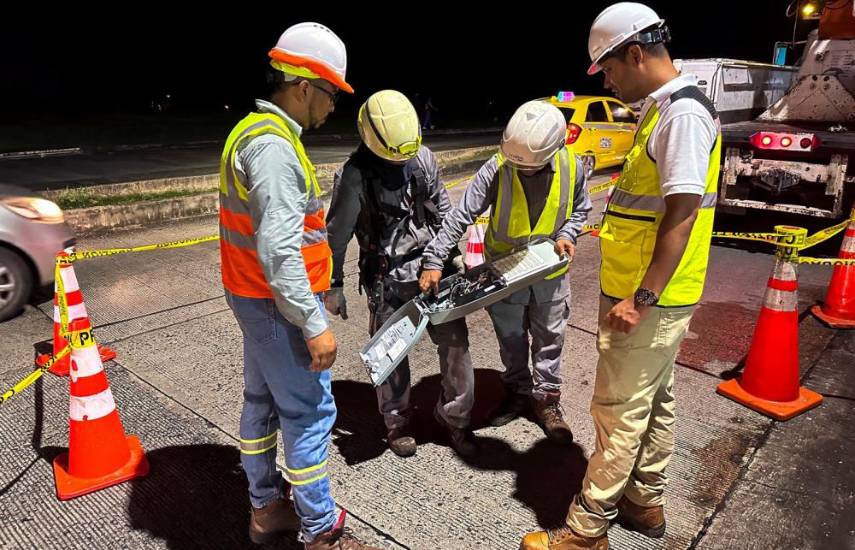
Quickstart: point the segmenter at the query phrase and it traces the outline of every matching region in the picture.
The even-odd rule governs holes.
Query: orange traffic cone
[[[88,319],[88,314],[73,267],[71,263],[62,263],[59,272],[62,280],[66,296],[68,313],[68,322],[78,319]],[[58,285],[55,281],[53,343],[53,356],[57,355],[69,344],[61,334],[61,325],[58,290]],[[48,371],[57,376],[68,376],[71,358],[70,354],[55,363]],[[116,352],[108,347],[99,345],[98,350],[103,363],[116,358]],[[41,367],[51,358],[51,354],[41,354],[35,360],[36,366]],[[61,252],[57,257],[68,257],[67,252]]]
[[[742,376],[722,383],[717,387],[717,392],[746,406],[778,420],[787,420],[820,404],[822,400],[821,395],[799,385],[798,311],[797,280],[797,249],[788,248],[783,254],[780,247],[778,257],[769,281]],[[789,233],[804,241],[807,229],[776,226],[778,233]]]
[[[811,308],[811,312],[819,319],[831,328],[850,329],[855,328],[855,265],[837,265],[834,269],[825,300],[821,307],[816,305]],[[855,259],[855,208],[853,208],[839,253],[838,258],[843,259]]]
[[[487,224],[480,218],[470,227],[464,258],[464,263],[467,269],[472,269],[480,265],[484,262],[484,241]]]
[[[149,466],[137,436],[126,436],[92,333],[91,325],[88,319],[79,319],[72,322],[69,328],[71,342],[69,451],[57,457],[53,462],[57,494],[60,500],[66,500],[87,494],[147,474]]]

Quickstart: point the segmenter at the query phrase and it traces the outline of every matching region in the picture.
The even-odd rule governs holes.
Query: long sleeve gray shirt
[[[244,174],[249,187],[249,205],[255,236],[258,260],[272,292],[277,308],[284,318],[302,330],[305,338],[315,337],[327,329],[328,324],[311,289],[301,251],[305,211],[307,203],[307,181],[294,147],[281,136],[266,134],[250,140],[235,156],[235,169]],[[258,111],[272,113],[283,119],[299,137],[303,129],[280,108],[268,101],[256,100]]]

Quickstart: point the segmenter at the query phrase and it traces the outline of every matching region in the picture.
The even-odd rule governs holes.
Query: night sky
[[[429,96],[447,119],[485,110],[489,103],[503,117],[522,101],[568,89],[580,93],[602,93],[602,76],[586,77],[588,29],[596,14],[612,1],[565,2],[522,2],[515,8],[497,3],[469,4],[465,17],[453,5],[423,2],[379,4],[359,2],[344,14],[334,2],[312,2],[316,9],[291,9],[288,1],[233,5],[232,9],[210,3],[194,10],[140,2],[94,11],[45,8],[5,19],[0,60],[0,110],[7,121],[35,112],[64,116],[147,111],[152,101],[171,94],[171,108],[177,111],[221,111],[226,103],[241,113],[250,107],[252,98],[262,94],[267,52],[287,25],[310,19],[329,25],[348,46],[348,79],[358,92],[355,98],[342,101],[335,116],[348,116],[369,93],[388,87]],[[774,42],[791,38],[793,21],[785,16],[787,0],[744,0],[740,2],[648,1],[672,29],[671,53],[674,58],[727,57],[770,62]],[[816,22],[801,22],[798,35],[801,39]]]

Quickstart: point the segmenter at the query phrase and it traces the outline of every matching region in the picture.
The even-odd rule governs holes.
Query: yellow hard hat
[[[385,160],[393,162],[403,162],[414,157],[420,148],[422,139],[419,119],[413,106],[403,94],[394,90],[382,90],[374,94],[361,106],[358,116],[358,130],[363,143],[375,154]]]

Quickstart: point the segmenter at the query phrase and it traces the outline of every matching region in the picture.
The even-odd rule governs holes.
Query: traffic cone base
[[[799,387],[799,395],[797,399],[787,402],[779,402],[766,400],[753,395],[743,389],[738,378],[720,383],[717,388],[718,393],[760,413],[780,421],[786,421],[804,412],[820,405],[823,399],[821,395],[804,387]]]
[[[70,365],[68,362],[58,362],[47,371],[59,377],[66,377],[69,375]],[[98,349],[102,362],[107,362],[116,358],[117,354],[113,349],[107,346],[98,344]],[[51,354],[42,354],[37,356],[35,363],[37,367],[43,367],[51,357]]]
[[[130,454],[130,458],[125,464],[115,471],[103,476],[94,478],[86,478],[76,477],[70,474],[68,468],[69,453],[65,452],[54,459],[53,463],[57,495],[60,500],[69,500],[119,483],[147,475],[149,471],[149,464],[137,436],[131,435],[126,437],[126,441]]]
[[[840,318],[825,313],[820,305],[814,305],[811,309],[811,313],[822,322],[831,328],[840,329],[855,329],[855,320]]]

